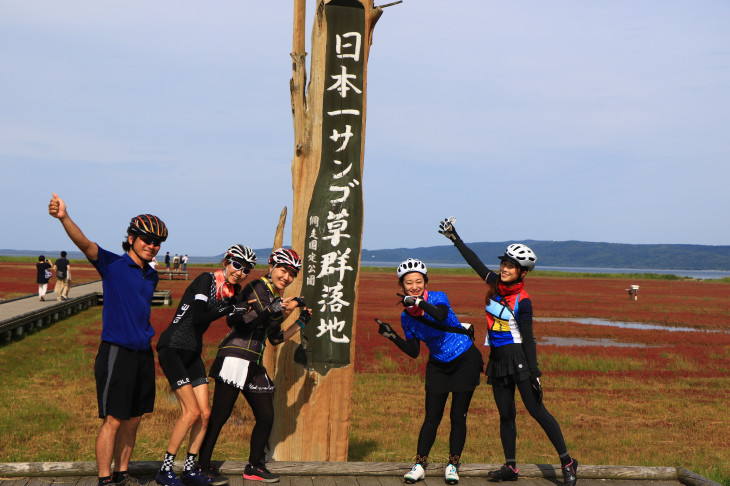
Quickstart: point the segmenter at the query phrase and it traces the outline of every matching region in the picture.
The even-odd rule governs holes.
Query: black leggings
[[[438,393],[426,391],[425,404],[426,413],[424,422],[420,431],[417,446],[417,455],[422,456],[428,456],[436,437],[438,427],[444,414],[445,406],[449,392]],[[465,442],[467,429],[466,424],[467,413],[474,391],[466,392],[453,392],[450,416],[451,425],[450,440],[450,456],[461,456]]]
[[[500,434],[506,462],[516,462],[516,439],[517,433],[516,429],[515,384],[506,385],[493,385],[493,394],[500,417]],[[560,427],[555,418],[548,412],[543,403],[539,403],[534,394],[530,380],[525,380],[516,384],[526,408],[532,417],[538,422],[545,432],[561,458],[567,455],[567,450]]]
[[[208,426],[199,454],[199,461],[201,468],[206,469],[210,467],[212,453],[222,428],[229,418],[232,412],[239,393],[242,393],[249,404],[255,417],[255,425],[251,433],[249,461],[252,464],[263,463],[265,458],[265,447],[269,438],[273,424],[274,417],[273,394],[244,392],[228,384],[216,381],[212,408]]]

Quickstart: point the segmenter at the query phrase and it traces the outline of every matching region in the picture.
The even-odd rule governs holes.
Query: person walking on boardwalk
[[[380,334],[394,342],[399,349],[414,359],[420,354],[420,342],[424,341],[430,352],[426,370],[425,389],[425,417],[418,438],[415,464],[404,477],[405,483],[412,483],[424,479],[429,454],[435,440],[438,428],[443,416],[448,395],[452,395],[451,413],[450,452],[448,463],[444,473],[447,484],[457,484],[459,480],[458,469],[467,431],[466,421],[468,409],[475,389],[479,385],[483,362],[481,354],[474,345],[469,331],[459,322],[444,292],[431,291],[427,289],[428,281],[427,266],[419,260],[410,258],[398,265],[396,273],[404,295],[398,294],[405,309],[401,315],[401,325],[405,336],[404,340],[388,323],[377,320]]]
[[[56,282],[54,291],[56,295],[57,300],[68,300],[70,266],[69,262],[66,258],[67,254],[64,250],[60,253],[61,257],[55,261],[53,266],[56,276]]]
[[[222,262],[222,268],[213,273],[204,271],[185,290],[175,315],[167,329],[161,333],[157,346],[159,363],[181,407],[181,414],[174,426],[161,467],[156,476],[156,483],[165,486],[200,486],[225,484],[197,466],[196,459],[207,428],[210,411],[208,383],[206,372],[201,356],[203,345],[203,335],[213,322],[234,310],[235,297],[241,292],[241,285],[256,264],[256,255],[249,247],[236,244],[227,249]],[[180,479],[173,470],[174,458],[189,430],[190,442]]]
[[[142,415],[153,411],[155,396],[155,367],[151,341],[154,331],[150,322],[151,302],[159,277],[148,263],[157,253],[169,234],[162,220],[150,214],[142,214],[131,219],[123,245],[124,254],[118,255],[102,248],[96,243],[88,239],[77,225],[70,218],[64,201],[54,192],[48,207],[49,214],[59,220],[70,239],[77,246],[96,269],[102,278],[104,298],[101,339],[94,367],[99,415],[103,421],[96,440],[95,450],[100,486],[138,486],[139,482],[127,473]],[[114,470],[112,475],[112,459],[114,463]]]
[[[52,267],[51,263],[45,259],[44,255],[40,255],[36,264],[37,272],[37,278],[39,301],[45,301],[45,296],[47,292],[48,283],[52,275],[51,271]]]
[[[518,389],[527,410],[543,429],[559,455],[565,485],[572,486],[576,485],[578,461],[569,455],[559,423],[545,408],[532,324],[533,311],[530,297],[524,288],[524,279],[528,272],[534,269],[537,259],[535,253],[524,244],[510,244],[500,258],[501,262],[498,274],[488,269],[477,256],[459,237],[453,225],[454,218],[441,221],[439,232],[451,240],[466,261],[488,285],[485,310],[488,330],[486,345],[491,348],[486,372],[500,417],[500,435],[506,462],[499,470],[488,472],[492,481],[514,481],[518,479],[518,471],[516,463],[516,424],[515,389]]]
[[[244,479],[267,482],[278,482],[280,478],[265,467],[265,449],[273,424],[274,416],[273,395],[275,387],[261,361],[267,340],[273,345],[278,345],[290,338],[310,321],[311,313],[301,298],[282,298],[283,292],[295,279],[303,265],[295,250],[280,248],[270,254],[268,274],[247,284],[236,299],[235,310],[226,317],[231,331],[222,341],[209,373],[216,381],[211,414],[207,431],[200,450],[200,468],[213,476],[217,473],[211,466],[212,453],[222,428],[230,416],[238,396],[242,394],[250,406],[255,418],[255,424],[251,434],[249,458],[243,474]],[[296,322],[283,331],[281,326],[284,321],[297,307],[302,307]]]

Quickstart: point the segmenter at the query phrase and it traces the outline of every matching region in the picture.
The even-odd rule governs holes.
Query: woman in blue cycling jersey
[[[540,424],[559,455],[565,484],[571,486],[576,485],[578,462],[568,453],[559,424],[546,408],[542,400],[543,396],[532,325],[533,312],[530,297],[524,289],[524,279],[528,272],[534,269],[537,257],[530,248],[522,244],[510,244],[502,257],[498,274],[491,271],[484,265],[474,252],[467,247],[457,234],[451,218],[441,222],[439,232],[452,241],[466,261],[488,285],[485,308],[488,330],[486,345],[491,348],[486,372],[500,416],[500,434],[506,463],[498,470],[488,472],[492,481],[515,481],[519,478],[516,463],[516,424],[515,389],[519,390],[523,403],[532,417]]]
[[[427,290],[428,278],[426,265],[419,260],[408,258],[397,267],[399,283],[405,295],[399,295],[405,308],[401,315],[401,323],[405,336],[405,340],[387,323],[379,321],[379,333],[394,342],[400,350],[413,358],[419,357],[421,340],[428,346],[430,355],[427,363],[425,385],[425,418],[418,437],[416,461],[413,467],[404,477],[405,483],[414,483],[424,478],[430,450],[435,440],[438,427],[442,419],[448,395],[452,394],[450,445],[450,456],[444,473],[447,484],[457,484],[459,480],[458,469],[460,458],[466,439],[466,419],[469,406],[475,389],[479,383],[483,362],[480,352],[474,345],[470,333],[459,321],[450,306],[448,298],[444,292],[431,291]]]

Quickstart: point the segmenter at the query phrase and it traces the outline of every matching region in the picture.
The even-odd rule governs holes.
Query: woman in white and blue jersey
[[[401,316],[401,323],[405,338],[401,337],[389,324],[379,321],[379,333],[392,341],[404,352],[413,358],[419,357],[421,341],[425,343],[430,353],[427,363],[425,385],[426,392],[425,407],[425,418],[418,437],[416,463],[404,477],[405,483],[413,483],[424,478],[430,450],[435,440],[438,427],[443,416],[448,395],[452,394],[450,445],[450,453],[445,475],[446,484],[457,484],[459,460],[466,440],[466,416],[475,389],[479,384],[483,363],[480,352],[474,345],[469,331],[460,323],[450,306],[447,296],[444,292],[431,291],[427,289],[428,280],[426,264],[416,259],[406,259],[397,269],[399,283],[405,295],[399,295],[405,308]]]
[[[500,435],[506,462],[499,470],[488,472],[492,481],[515,481],[519,478],[516,462],[516,424],[515,389],[519,390],[523,403],[530,414],[541,426],[559,455],[565,485],[572,486],[576,485],[578,462],[568,453],[560,426],[544,405],[536,348],[536,343],[533,333],[533,309],[529,294],[525,290],[524,278],[530,270],[534,269],[537,258],[534,252],[524,244],[510,244],[502,256],[498,274],[486,267],[472,250],[468,248],[456,233],[452,219],[445,219],[440,225],[440,232],[452,241],[466,261],[488,285],[485,308],[488,331],[486,344],[491,349],[486,372],[500,417]]]

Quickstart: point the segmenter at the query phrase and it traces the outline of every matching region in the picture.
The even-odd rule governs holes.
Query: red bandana
[[[216,282],[216,295],[218,300],[222,300],[223,298],[232,297],[235,295],[235,289],[234,285],[228,282],[225,273],[223,269],[222,269],[215,272],[214,275]]]
[[[509,286],[504,284],[500,281],[498,282],[497,287],[498,294],[504,296],[513,295],[518,293],[522,291],[524,287],[524,279],[518,283]]]
[[[410,306],[405,308],[405,311],[412,316],[416,317],[425,315],[424,314],[424,310],[419,307],[415,305],[414,306]],[[421,297],[423,300],[427,300],[428,295],[428,291],[424,290],[423,296]]]

